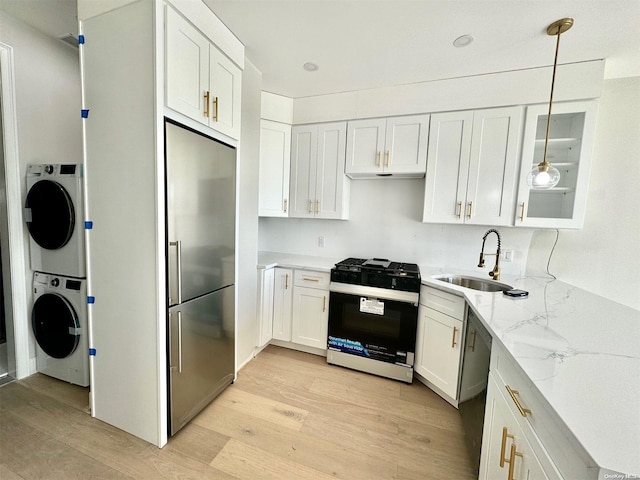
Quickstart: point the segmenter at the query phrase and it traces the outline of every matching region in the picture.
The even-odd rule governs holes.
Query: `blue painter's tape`
[[[96,356],[96,349],[94,348],[89,348],[89,356]]]
[[[81,117],[84,118],[88,118],[89,114],[89,109],[82,109],[81,112]]]
[[[88,296],[87,299],[87,303],[90,304],[94,304],[95,302],[95,297],[93,296]]]
[[[93,222],[91,221],[85,221],[84,224],[84,228],[87,230],[91,230],[93,227]]]
[[[79,35],[78,38],[78,44],[84,44],[85,42],[85,36],[83,35]]]

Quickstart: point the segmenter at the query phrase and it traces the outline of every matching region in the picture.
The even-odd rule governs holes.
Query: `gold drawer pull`
[[[323,313],[326,312],[326,296],[323,296],[323,306],[322,311]]]
[[[379,167],[381,166],[381,151],[379,151],[377,152],[376,161],[376,166]]]
[[[457,202],[456,215],[459,220],[461,218],[461,214],[462,202],[460,201]]]
[[[313,213],[313,201],[311,200],[309,200],[309,213]]]
[[[502,436],[501,448],[500,459],[499,464],[501,468],[504,468],[504,464],[509,462],[509,461],[505,456],[506,450],[506,446],[507,438],[511,438],[513,441],[514,437],[514,436],[510,434],[508,434],[508,430],[507,427],[503,427]]]
[[[525,206],[525,202],[522,202],[520,206],[521,207],[520,216],[520,221],[523,221],[524,219]]]
[[[388,149],[386,152],[386,167],[389,168],[390,166],[390,152]]]
[[[472,203],[474,202],[468,202],[468,209],[467,218],[470,219],[471,219],[472,215]]]
[[[517,456],[521,458],[523,458],[523,454],[521,452],[517,452],[516,449],[516,444],[512,443],[510,451],[510,459],[506,461],[509,463],[508,475],[507,479],[510,480],[515,480],[513,474],[514,476],[515,457]]]
[[[523,407],[517,397],[518,394],[519,396],[519,392],[518,390],[514,390],[508,385],[506,385],[506,388],[512,399],[516,405],[520,414],[524,417],[528,416],[526,415],[532,413],[531,410]]]
[[[214,102],[215,108],[214,112],[213,120],[217,122],[219,121],[218,114],[219,103],[219,99],[216,95]]]
[[[451,348],[455,348],[456,344],[457,344],[456,339],[456,334],[458,330],[457,327],[454,326],[453,328],[452,343]]]
[[[288,289],[288,274],[285,274],[285,290]]]
[[[205,117],[209,117],[209,109],[210,93],[208,90],[204,95],[204,115]]]
[[[319,282],[320,280],[316,278],[306,277],[302,277],[303,280],[306,281]]]
[[[287,210],[287,199],[284,199],[284,211],[286,214]]]

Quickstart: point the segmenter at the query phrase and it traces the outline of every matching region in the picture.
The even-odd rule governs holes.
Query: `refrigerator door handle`
[[[174,305],[182,303],[182,248],[181,241],[169,241],[169,247],[176,247],[176,273],[177,301],[175,301],[171,298],[171,294],[173,290],[171,286],[173,275],[170,275],[169,301],[169,305]]]
[[[176,367],[174,359],[174,350],[175,352],[173,341],[174,341],[173,326],[173,315],[170,311],[169,316],[168,341],[169,347],[169,369],[175,371]],[[178,327],[177,338],[177,351],[178,355],[177,364],[178,373],[182,373],[182,314],[181,310],[176,312],[178,322],[177,329]]]
[[[177,314],[178,318],[178,373],[182,373],[182,312],[178,310]]]

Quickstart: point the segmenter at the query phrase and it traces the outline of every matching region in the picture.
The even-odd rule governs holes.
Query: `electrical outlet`
[[[514,249],[504,249],[502,250],[501,251],[501,260],[504,262],[513,262],[514,253]]]
[[[325,247],[325,237],[323,236],[319,236],[318,239],[318,247]]]

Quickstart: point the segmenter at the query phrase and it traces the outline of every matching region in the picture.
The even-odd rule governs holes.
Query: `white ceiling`
[[[555,20],[568,16],[575,18],[575,26],[561,37],[559,64],[606,58],[605,77],[610,78],[640,75],[640,0],[203,0],[246,46],[246,57],[263,73],[263,90],[294,98],[543,66],[553,64],[555,37],[546,36],[546,27]],[[76,0],[0,0],[0,9],[55,37],[77,32]],[[454,39],[465,34],[474,35],[475,41],[464,49],[452,46]],[[302,67],[308,61],[319,65],[317,72],[307,72]]]

